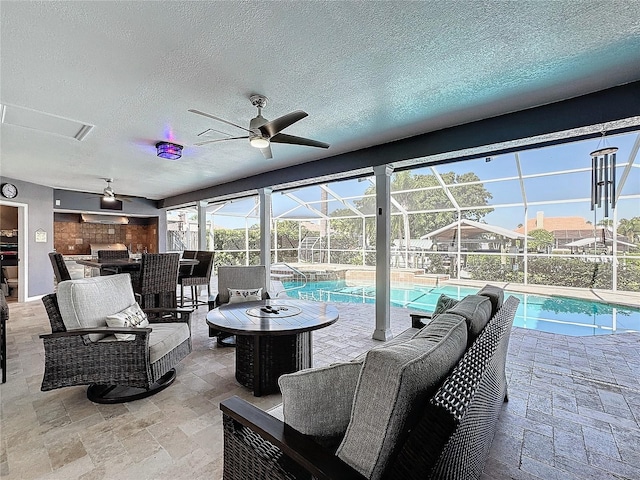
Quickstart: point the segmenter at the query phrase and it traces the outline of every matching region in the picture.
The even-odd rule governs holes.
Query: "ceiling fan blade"
[[[273,158],[270,146],[266,146],[268,147],[262,148],[260,149],[265,159],[269,159]]]
[[[223,119],[198,110],[192,109],[188,109],[189,112],[204,116],[227,124],[241,129],[246,131],[251,132],[250,130],[246,128],[233,123]]]
[[[270,137],[270,142],[278,143],[282,143],[307,146],[323,148],[329,148],[329,144],[310,139],[280,133],[271,138]]]
[[[232,137],[219,139],[206,141],[194,143],[194,146],[200,146],[212,143],[214,143],[228,140],[245,139],[249,138],[249,136],[242,136],[240,137]]]
[[[298,110],[280,117],[268,122],[258,128],[265,135],[272,137],[274,136],[287,127],[309,115],[305,111]]]

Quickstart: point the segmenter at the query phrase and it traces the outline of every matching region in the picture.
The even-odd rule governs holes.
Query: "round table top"
[[[285,298],[281,299],[275,299],[229,304],[225,304],[208,312],[207,317],[207,323],[216,329],[238,335],[287,335],[305,332],[325,327],[337,321],[339,317],[337,308],[333,305],[324,303]]]

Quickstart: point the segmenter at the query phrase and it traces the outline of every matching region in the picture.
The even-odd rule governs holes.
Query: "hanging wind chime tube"
[[[609,204],[612,210],[615,208],[615,181],[616,157],[617,147],[604,147],[590,153],[592,161],[592,177],[591,200],[591,210],[593,211],[596,207],[601,208],[604,199],[604,217],[609,218]]]

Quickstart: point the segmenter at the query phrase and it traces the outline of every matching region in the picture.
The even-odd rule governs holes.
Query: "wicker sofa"
[[[505,365],[510,331],[519,300],[512,296],[503,302],[503,292],[499,287],[487,286],[477,294],[466,297],[455,305],[446,298],[441,298],[431,319],[420,329],[418,323],[426,318],[413,318],[415,324],[393,340],[373,349],[350,362],[296,372],[280,378],[283,400],[282,407],[266,413],[236,396],[222,402],[224,433],[224,479],[298,479],[302,478],[339,479],[355,478],[362,479],[474,479],[481,475],[492,442],[503,401],[507,400]]]

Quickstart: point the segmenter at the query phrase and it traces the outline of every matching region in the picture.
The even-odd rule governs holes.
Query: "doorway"
[[[1,287],[8,301],[25,302],[27,297],[27,267],[26,263],[27,255],[26,231],[27,204],[16,204],[0,200],[0,262],[2,269],[2,282]]]

